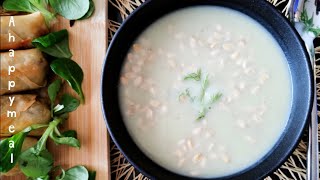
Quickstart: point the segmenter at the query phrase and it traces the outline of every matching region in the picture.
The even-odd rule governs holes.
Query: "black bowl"
[[[303,42],[298,34],[286,19],[271,5],[267,2],[262,0],[151,0],[146,2],[130,15],[117,32],[110,44],[107,54],[102,77],[102,97],[103,109],[108,129],[113,140],[131,164],[147,176],[153,179],[162,179],[166,180],[179,179],[191,179],[191,178],[176,174],[161,167],[148,158],[135,144],[129,134],[124,124],[122,115],[120,111],[118,88],[120,72],[126,55],[132,44],[139,35],[145,29],[152,23],[164,15],[181,8],[200,5],[210,5],[227,7],[241,12],[253,18],[266,28],[273,36],[277,41],[285,54],[291,72],[293,95],[291,111],[288,123],[280,138],[269,153],[253,165],[243,171],[218,179],[237,179],[241,180],[258,179],[263,178],[282,164],[292,152],[296,146],[302,134],[311,111],[313,93],[313,75],[308,55]]]

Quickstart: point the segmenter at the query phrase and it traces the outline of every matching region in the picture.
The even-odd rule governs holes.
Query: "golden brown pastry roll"
[[[44,35],[48,33],[49,31],[44,18],[40,12],[36,12],[34,13],[25,15],[21,15],[13,16],[14,18],[14,27],[12,23],[10,27],[9,24],[11,16],[1,16],[0,19],[1,24],[0,31],[0,50],[19,49],[24,48],[28,48],[32,47],[32,43],[31,45],[32,40],[36,38]],[[11,37],[11,42],[9,42],[9,35],[14,36],[15,40],[14,43],[12,38]]]
[[[16,50],[14,53],[14,57],[10,57],[8,52],[0,53],[1,84],[0,95],[28,90],[37,89],[46,86],[46,77],[48,69],[48,64],[43,55],[38,49],[30,49],[28,50]],[[12,83],[8,84],[10,80]],[[8,89],[10,85],[12,88]],[[8,74],[10,70],[10,75]],[[14,88],[13,83],[14,80]]]
[[[15,134],[23,130],[27,127],[34,124],[48,124],[51,118],[51,113],[47,105],[42,103],[36,99],[36,95],[27,94],[23,95],[0,96],[1,103],[0,130],[0,137],[9,136],[13,135],[9,132],[9,128],[12,124],[14,126]],[[29,135],[38,136],[42,135],[43,130],[39,129],[39,130],[29,132]],[[14,101],[13,99],[14,96]]]
[[[26,137],[22,145],[22,152],[28,149],[33,146],[37,143],[37,139],[29,137]],[[6,173],[2,173],[1,176],[14,176],[19,174],[20,172],[21,174],[20,168],[19,170],[19,166],[17,163],[11,170]]]

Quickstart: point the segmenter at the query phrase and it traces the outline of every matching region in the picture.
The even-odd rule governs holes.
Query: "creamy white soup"
[[[239,12],[230,9],[219,7],[199,6],[176,11],[158,20],[145,30],[137,39],[127,55],[120,81],[120,102],[125,124],[134,141],[143,152],[156,163],[173,172],[183,175],[195,177],[217,177],[236,173],[254,164],[270,151],[279,138],[287,123],[291,106],[292,87],[289,69],[283,52],[271,34],[253,19]]]

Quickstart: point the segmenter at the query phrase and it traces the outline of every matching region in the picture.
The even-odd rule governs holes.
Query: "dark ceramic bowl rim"
[[[244,170],[231,175],[225,176],[218,178],[207,178],[211,179],[259,179],[266,176],[280,166],[294,150],[300,140],[308,118],[310,116],[314,91],[313,76],[312,70],[307,51],[302,40],[296,30],[291,26],[289,21],[284,17],[271,5],[265,1],[257,0],[218,0],[214,1],[206,0],[177,0],[170,2],[170,0],[153,0],[147,1],[135,10],[124,22],[118,30],[111,42],[108,49],[103,70],[101,84],[102,107],[107,127],[112,138],[117,146],[131,164],[145,175],[153,179],[196,179],[176,174],[163,168],[152,161],[140,151],[129,135],[123,123],[118,100],[118,87],[119,75],[124,58],[133,41],[142,30],[160,17],[155,18],[142,27],[133,35],[127,34],[130,28],[135,27],[133,22],[141,22],[143,15],[150,15],[152,8],[159,8],[160,11],[166,9],[170,3],[175,4],[177,7],[174,7],[163,14],[188,6],[201,5],[212,5],[225,6],[243,12],[258,21],[270,32],[280,45],[287,57],[293,85],[293,101],[289,121],[281,137],[271,151],[257,162],[251,166]],[[264,8],[262,15],[250,8],[259,8]],[[266,17],[264,13],[271,12],[273,16]],[[297,97],[301,90],[303,93],[302,97]],[[285,29],[285,33],[281,33],[281,28]],[[281,39],[281,37],[290,37],[290,39]],[[126,41],[126,37],[130,39],[129,43]],[[276,28],[271,25],[278,24]],[[166,7],[162,4],[168,3]],[[302,120],[297,120],[299,116]],[[295,60],[289,60],[290,57]],[[296,48],[291,50],[288,48]]]

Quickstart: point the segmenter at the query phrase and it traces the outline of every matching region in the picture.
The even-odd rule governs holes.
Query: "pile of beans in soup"
[[[256,21],[244,14],[227,8],[208,6],[201,6],[181,9],[161,18],[148,27],[135,41],[128,53],[121,73],[119,90],[121,109],[126,127],[136,144],[148,157],[161,166],[178,174],[194,177],[219,177],[236,173],[254,164],[270,151],[281,135],[287,123],[291,107],[292,87],[289,69],[285,56],[279,45],[269,32]]]

